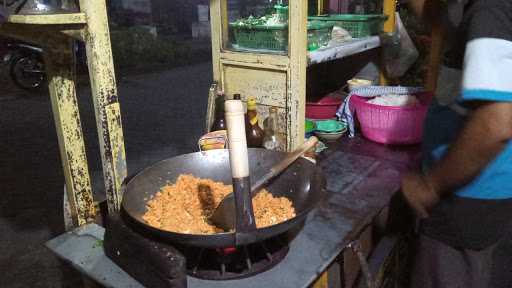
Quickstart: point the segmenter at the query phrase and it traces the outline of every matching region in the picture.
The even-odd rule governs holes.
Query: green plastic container
[[[333,120],[325,120],[321,121],[317,121],[316,124],[316,131],[326,132],[331,133],[342,131],[346,129],[346,124],[343,123],[339,121]]]
[[[323,21],[309,21],[307,29],[308,29],[308,51],[314,51],[323,46],[326,46],[331,39],[331,35],[332,29],[334,25],[332,23],[328,23]]]
[[[260,49],[278,51],[287,51],[288,47],[288,25],[276,25],[272,26],[264,25],[246,25],[242,26],[235,23],[229,23],[233,33],[232,45],[239,48],[252,49]],[[327,44],[330,39],[333,24],[320,21],[313,21],[308,23],[308,50],[312,51],[317,49],[322,46]]]
[[[230,26],[233,32],[232,44],[240,48],[257,49],[261,49],[277,51],[287,51],[288,45],[288,29],[287,25],[278,25],[274,26],[260,25],[240,26],[230,22]]]
[[[378,14],[367,15],[345,14],[336,14],[336,15],[308,17],[309,20],[322,21],[342,28],[348,31],[353,38],[361,38],[370,36],[377,35],[383,30],[383,26],[384,22],[387,18],[387,16]]]
[[[313,121],[306,119],[305,122],[305,132],[307,133],[314,132],[315,128],[315,123]]]

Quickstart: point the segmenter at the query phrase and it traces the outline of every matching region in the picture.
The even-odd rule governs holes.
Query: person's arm
[[[433,20],[438,18],[441,14],[442,0],[408,0],[408,6],[416,16],[429,23]]]
[[[448,151],[447,155],[441,161],[427,176],[428,181],[434,186],[439,193],[443,194],[453,190],[453,189],[468,183],[482,171],[504,148],[506,144],[512,137],[512,103],[506,102],[491,102],[480,105],[470,117],[465,127],[454,144]]]
[[[512,139],[512,102],[485,102],[478,106],[472,114],[462,131],[443,159],[428,172],[424,175],[417,173],[410,173],[404,177],[402,189],[405,196],[411,205],[421,217],[427,217],[429,209],[443,196],[466,184],[475,178],[504,148],[507,142]]]
[[[430,0],[408,0],[408,6],[413,12],[416,16],[423,18],[423,17],[425,14],[425,10],[426,2]]]

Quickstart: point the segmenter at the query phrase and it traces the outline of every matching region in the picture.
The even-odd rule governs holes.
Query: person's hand
[[[413,209],[420,218],[427,218],[430,210],[433,206],[439,202],[439,198],[438,191],[436,191],[435,187],[428,178],[423,175],[419,173],[410,173],[403,177],[402,182],[402,192],[404,196],[408,203]]]

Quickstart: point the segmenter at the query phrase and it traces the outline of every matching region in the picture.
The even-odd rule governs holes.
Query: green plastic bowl
[[[346,125],[343,123],[339,121],[333,120],[323,120],[325,121],[320,121],[316,122],[316,130],[318,131],[331,133],[334,132],[338,132],[343,130],[346,129]]]
[[[313,132],[315,129],[315,124],[314,122],[310,120],[306,120],[305,123],[305,132],[308,133]]]

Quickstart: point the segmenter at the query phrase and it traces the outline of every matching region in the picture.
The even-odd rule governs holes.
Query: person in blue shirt
[[[457,103],[469,111],[466,116],[454,115],[444,115],[448,125],[437,124],[435,115],[429,118],[425,135],[426,157],[426,168],[421,172],[411,172],[402,179],[402,194],[421,220],[411,280],[411,287],[479,287],[512,287],[512,0],[454,0],[463,8],[462,20],[458,28],[456,38],[460,51],[462,68],[462,88]],[[440,11],[431,10],[430,0],[409,0],[412,9],[420,15],[428,17],[439,17]],[[431,112],[440,114],[450,114],[449,108],[432,107]]]

